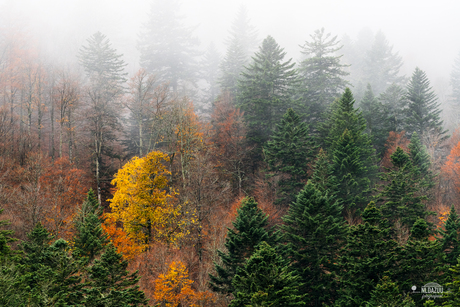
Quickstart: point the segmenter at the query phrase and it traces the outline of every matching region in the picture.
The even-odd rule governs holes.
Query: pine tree
[[[376,33],[373,44],[366,55],[366,65],[364,69],[365,79],[370,83],[372,88],[377,95],[385,91],[386,88],[392,84],[400,84],[404,79],[404,77],[399,76],[399,71],[403,63],[401,57],[392,51],[393,47],[389,45],[388,41],[383,33],[380,31]]]
[[[276,123],[280,121],[283,115],[292,103],[291,99],[297,78],[296,70],[290,60],[283,62],[285,53],[270,35],[263,42],[259,50],[253,58],[253,62],[246,68],[238,85],[238,104],[244,112],[245,117],[248,123],[248,139],[256,146],[254,159],[256,163],[261,160],[261,147],[267,140],[274,128]]]
[[[420,194],[418,177],[416,175],[417,170],[413,167],[412,162],[408,154],[403,151],[399,146],[391,156],[391,160],[393,167],[387,172],[381,175],[381,180],[386,182],[378,196],[382,204],[380,208],[383,215],[390,223],[393,227],[397,221],[406,226],[410,229],[417,219],[426,217],[427,213],[425,207],[424,201],[427,197]]]
[[[281,179],[278,183],[279,187],[279,197],[275,202],[279,204],[288,205],[295,200],[296,195],[304,185],[308,177],[308,169],[315,147],[313,140],[309,135],[309,127],[304,123],[293,109],[289,108],[281,120],[276,129],[264,147],[264,154],[268,169],[274,175],[281,175]]]
[[[28,301],[39,306],[43,304],[58,306],[74,305],[80,303],[82,298],[81,287],[81,277],[77,274],[78,270],[78,265],[70,256],[69,247],[68,243],[63,239],[59,239],[51,243],[53,238],[41,224],[37,223],[33,230],[27,235],[30,241],[21,243],[21,248],[24,253],[24,257],[20,261],[22,274],[21,281],[26,288]]]
[[[243,4],[239,9],[239,10],[230,30],[230,35],[227,41],[227,48],[226,55],[221,64],[221,77],[219,81],[222,89],[231,93],[235,98],[238,94],[238,82],[241,73],[248,62],[253,52],[257,46],[257,32],[250,22],[246,8]]]
[[[386,110],[378,99],[374,95],[370,84],[368,83],[366,93],[365,91],[364,96],[360,103],[360,110],[362,111],[362,115],[365,119],[367,124],[365,132],[372,137],[373,142],[372,142],[375,148],[378,155],[381,156],[385,153],[385,143],[388,137],[389,132],[392,131],[390,125],[391,121]]]
[[[455,307],[460,305],[460,259],[457,259],[458,263],[452,268],[448,271],[448,275],[447,280],[449,280],[444,289],[450,289],[447,291],[443,292],[443,299],[445,300],[442,306],[447,307]]]
[[[301,278],[300,282],[304,285],[298,289],[303,293],[307,293],[306,306],[320,306],[332,304],[337,297],[338,284],[336,274],[338,270],[337,265],[337,256],[345,237],[345,221],[342,215],[342,207],[329,193],[317,189],[313,183],[309,182],[297,197],[296,201],[292,203],[287,214],[283,218],[284,223],[281,227],[285,235],[285,239],[288,243],[287,248],[287,257],[293,262],[292,266]]]
[[[155,0],[152,4],[149,15],[149,19],[145,26],[138,42],[138,47],[141,55],[140,62],[141,66],[151,73],[154,73],[161,82],[169,82],[174,92],[177,92],[179,86],[186,82],[195,82],[198,70],[196,57],[200,54],[196,49],[199,44],[199,40],[193,36],[194,27],[185,27],[182,22],[183,16],[179,15],[180,5],[178,0],[165,1]]]
[[[450,77],[450,83],[452,87],[452,106],[455,113],[455,124],[459,125],[458,124],[460,121],[460,52],[459,54],[455,60]]]
[[[316,189],[322,192],[327,192],[332,195],[337,190],[333,184],[334,181],[332,165],[329,160],[327,155],[324,150],[320,148],[315,164],[313,173],[309,182],[313,183]]]
[[[72,254],[75,259],[84,259],[84,263],[88,264],[92,262],[96,256],[100,254],[108,242],[107,236],[104,232],[101,225],[102,221],[102,209],[99,205],[92,189],[90,189],[80,211],[79,211],[74,223],[76,232],[73,241],[73,250]]]
[[[241,201],[241,206],[238,210],[236,219],[233,223],[234,229],[228,229],[225,246],[227,251],[225,252],[219,250],[218,255],[223,264],[214,263],[216,272],[215,275],[210,274],[210,286],[214,291],[228,295],[234,292],[232,281],[239,267],[240,269],[246,261],[253,253],[255,248],[260,242],[265,241],[270,243],[274,243],[275,237],[270,235],[269,231],[266,229],[268,224],[268,217],[257,206],[257,204],[253,198],[246,198]]]
[[[370,300],[372,292],[376,287],[379,281],[385,276],[393,277],[395,268],[395,257],[398,253],[397,243],[390,236],[390,231],[378,208],[371,201],[362,214],[363,223],[361,224],[350,226],[346,245],[340,253],[340,257],[339,264],[341,268],[341,273],[340,280],[341,284],[340,291],[341,295],[336,304],[338,306],[363,306],[365,302]]]
[[[424,135],[436,135],[443,139],[447,138],[446,133],[447,131],[443,129],[443,122],[440,117],[441,110],[440,105],[435,94],[432,89],[429,81],[425,73],[417,67],[414,72],[407,87],[407,91],[406,98],[408,102],[408,112],[405,129],[410,135],[414,132],[421,136]]]
[[[404,296],[398,285],[392,281],[388,276],[384,276],[377,285],[375,289],[371,294],[371,299],[366,303],[365,307],[378,307],[382,306],[389,307],[415,307],[415,303],[409,295]]]
[[[459,247],[460,239],[460,219],[456,211],[454,206],[451,206],[451,211],[450,209],[449,215],[444,225],[445,230],[441,230],[442,238],[441,240],[442,244],[442,250],[446,257],[446,263],[451,266],[455,266],[460,255],[460,245]]]
[[[416,179],[418,179],[420,183],[419,186],[422,193],[428,193],[428,191],[434,187],[435,183],[435,176],[431,170],[431,160],[430,156],[427,151],[425,146],[422,144],[418,134],[414,132],[411,138],[410,143],[408,146],[409,151],[411,160],[414,167],[416,168],[415,173]]]
[[[315,131],[319,122],[323,121],[325,112],[335,99],[340,97],[340,94],[349,83],[344,79],[348,74],[344,69],[348,66],[340,63],[342,56],[335,55],[342,47],[337,40],[337,36],[331,37],[330,33],[325,34],[324,28],[315,31],[313,35],[310,35],[311,41],[304,44],[301,53],[307,57],[300,63],[299,74],[301,82],[299,90],[302,106],[308,110],[308,122],[312,124]]]
[[[304,306],[305,304],[303,300],[305,295],[299,292],[300,279],[296,272],[291,270],[286,261],[281,255],[277,254],[276,249],[265,242],[261,242],[254,253],[248,260],[235,276],[232,283],[234,288],[234,300],[230,303],[230,307],[255,306]]]
[[[122,255],[117,252],[113,244],[109,244],[100,259],[96,259],[93,264],[88,270],[88,278],[87,285],[83,291],[85,296],[83,302],[84,306],[147,306],[147,301],[144,292],[142,292],[137,284],[140,278],[137,271],[131,273],[127,270],[128,262],[122,259]]]
[[[333,175],[338,199],[342,200],[346,211],[350,214],[357,210],[361,209],[366,205],[367,201],[366,195],[370,192],[371,185],[375,178],[377,168],[376,163],[375,150],[372,146],[369,136],[364,133],[366,126],[365,120],[359,112],[354,107],[354,100],[351,91],[347,88],[341,98],[334,107],[334,111],[328,120],[322,128],[323,133],[325,136],[324,144],[325,143],[331,158]]]

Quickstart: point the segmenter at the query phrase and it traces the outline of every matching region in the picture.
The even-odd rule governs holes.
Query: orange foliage
[[[167,307],[188,306],[207,306],[215,301],[215,295],[208,291],[196,291],[191,288],[193,281],[188,276],[188,272],[184,264],[179,261],[173,261],[170,265],[167,274],[160,274],[154,282],[155,287],[154,298],[156,301]]]
[[[408,152],[408,146],[410,142],[405,136],[406,132],[402,131],[399,133],[392,131],[391,131],[388,138],[387,139],[385,146],[386,150],[382,159],[381,164],[383,167],[390,168],[392,165],[390,157],[395,152],[397,147],[399,147],[405,151],[406,152]]]
[[[104,215],[104,222],[102,225],[103,230],[107,233],[108,237],[117,249],[117,252],[122,254],[124,259],[128,260],[132,260],[135,256],[141,254],[143,250],[142,246],[140,246],[134,242],[122,228],[116,226],[116,221],[114,217]]]

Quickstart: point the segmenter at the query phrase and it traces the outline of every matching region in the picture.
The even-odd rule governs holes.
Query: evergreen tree
[[[80,211],[79,212],[74,222],[76,231],[73,242],[73,251],[72,253],[75,259],[84,259],[84,263],[88,264],[92,262],[94,258],[100,254],[108,242],[107,236],[104,232],[101,225],[102,213],[103,213],[102,209],[99,205],[92,189],[90,189]]]
[[[292,103],[291,99],[296,82],[297,76],[294,65],[290,60],[283,62],[285,53],[270,35],[263,42],[259,50],[253,58],[253,62],[244,71],[238,87],[238,104],[244,112],[245,117],[248,123],[248,138],[256,147],[253,159],[255,163],[261,160],[261,152],[262,146],[267,140],[274,128],[276,123],[280,121],[281,117]]]
[[[366,64],[364,69],[365,79],[370,83],[372,88],[377,95],[385,91],[385,89],[393,83],[398,84],[404,80],[404,77],[399,76],[399,71],[403,63],[400,56],[392,51],[393,47],[389,45],[388,41],[383,33],[380,31],[375,34],[374,42],[366,55]]]
[[[370,138],[364,131],[366,128],[365,120],[359,112],[354,107],[354,100],[351,91],[347,87],[341,99],[335,104],[333,113],[322,128],[322,132],[325,136],[324,141],[331,157],[332,163],[332,171],[338,199],[342,200],[347,212],[350,213],[365,206],[367,202],[366,196],[370,191],[371,185],[375,178],[377,169],[376,163],[375,150],[372,146]]]
[[[325,34],[324,28],[315,31],[311,38],[310,42],[306,41],[301,51],[307,58],[300,63],[299,74],[301,82],[299,90],[303,107],[308,108],[308,122],[313,124],[313,128],[317,129],[317,123],[323,121],[325,113],[329,105],[336,99],[349,83],[343,78],[349,74],[343,69],[348,66],[341,63],[341,56],[336,55],[338,51],[342,48],[337,40],[337,36],[331,37],[331,33]]]
[[[416,131],[418,135],[434,135],[439,136],[441,140],[447,138],[445,134],[447,131],[443,129],[443,122],[440,117],[441,110],[440,105],[435,94],[432,89],[429,81],[425,73],[417,67],[414,72],[407,87],[407,91],[406,98],[408,102],[408,111],[405,130],[410,134]]]
[[[257,306],[301,306],[305,305],[303,299],[306,294],[299,293],[300,279],[296,273],[290,269],[285,259],[277,253],[275,249],[265,242],[261,242],[254,253],[248,260],[235,276],[232,283],[233,284],[235,297],[230,304],[230,307]]]
[[[398,253],[397,243],[390,236],[390,230],[387,226],[378,208],[371,201],[362,214],[363,223],[361,224],[350,226],[346,245],[340,254],[339,264],[341,268],[341,273],[340,280],[341,284],[340,291],[341,295],[336,304],[338,306],[363,306],[365,302],[371,299],[372,292],[376,287],[380,280],[385,276],[393,277],[395,268],[395,257]]]
[[[240,75],[257,46],[257,32],[250,22],[247,12],[246,7],[243,5],[240,7],[236,17],[232,24],[229,37],[227,40],[227,48],[226,55],[221,65],[221,78],[219,82],[222,89],[230,92],[233,96],[237,96],[237,86]]]
[[[159,0],[155,0],[152,4],[148,20],[138,42],[138,48],[140,52],[140,63],[149,73],[154,73],[161,82],[169,82],[174,92],[177,92],[179,86],[186,82],[196,82],[198,69],[197,64],[197,57],[200,53],[195,49],[199,44],[198,38],[193,37],[193,32],[194,28],[184,26],[182,22],[184,17],[179,14],[180,4],[178,0],[165,1]]]
[[[338,284],[336,274],[338,270],[336,265],[338,252],[345,237],[345,221],[342,215],[342,206],[331,196],[326,192],[317,189],[313,183],[309,182],[297,197],[290,207],[288,212],[283,218],[284,223],[281,227],[285,234],[285,238],[288,243],[287,248],[287,255],[292,262],[293,267],[301,277],[300,282],[304,285],[298,289],[303,293],[307,293],[306,306],[320,306],[331,304],[337,297]]]
[[[460,305],[460,259],[457,259],[458,263],[452,268],[448,271],[447,278],[450,282],[447,283],[445,289],[447,288],[449,290],[443,292],[443,299],[445,300],[442,306],[447,307],[455,307]]]
[[[68,243],[63,239],[59,239],[50,244],[53,238],[39,222],[28,235],[30,241],[21,243],[21,248],[24,253],[24,257],[20,260],[21,268],[21,283],[26,287],[27,295],[27,301],[34,305],[41,306],[45,305],[50,306],[61,306],[74,305],[80,303],[82,298],[81,287],[81,277],[77,274],[78,270],[78,265],[70,256],[69,247]]]
[[[362,111],[362,115],[365,119],[367,124],[365,132],[372,137],[373,142],[372,142],[379,156],[383,155],[385,151],[385,143],[388,137],[389,132],[395,130],[389,130],[393,127],[390,126],[391,120],[388,116],[387,110],[383,106],[381,103],[374,95],[370,84],[368,83],[366,93],[365,91],[364,96],[360,103],[360,110]]]
[[[84,290],[85,297],[83,301],[84,306],[104,306],[108,307],[123,306],[147,306],[147,300],[144,293],[140,290],[137,284],[140,278],[137,271],[130,274],[127,270],[128,262],[122,259],[122,255],[117,252],[113,244],[109,244],[107,248],[100,258],[95,260],[93,265],[88,270],[88,277],[87,286]]]
[[[333,184],[334,181],[332,165],[329,160],[327,155],[324,150],[320,148],[315,164],[313,173],[311,177],[310,182],[314,185],[316,189],[322,192],[327,192],[332,195],[337,190]]]
[[[396,84],[392,84],[383,92],[377,97],[379,101],[383,107],[387,117],[387,123],[389,131],[402,131],[405,127],[405,121],[407,117],[407,105],[406,94],[404,88]]]
[[[365,307],[379,307],[383,306],[388,307],[415,307],[415,303],[409,295],[404,296],[398,285],[390,280],[389,276],[384,276],[375,289],[371,294],[371,299],[366,303]]]
[[[241,202],[241,206],[238,210],[236,219],[233,223],[234,229],[228,229],[225,246],[227,251],[225,252],[219,250],[218,255],[223,264],[214,263],[216,272],[215,275],[210,274],[210,286],[214,291],[228,295],[234,292],[232,281],[239,267],[240,269],[246,261],[253,253],[255,248],[260,242],[265,241],[271,243],[275,243],[275,237],[270,235],[269,231],[267,231],[268,217],[257,206],[257,204],[253,198],[246,198]]]
[[[450,77],[450,83],[452,87],[452,106],[455,113],[455,123],[457,126],[460,121],[460,52],[458,56],[455,60]]]
[[[460,255],[460,219],[456,211],[454,206],[451,206],[451,211],[450,209],[449,215],[444,225],[445,229],[440,231],[442,235],[442,240],[441,238],[442,246],[442,250],[446,256],[446,263],[451,266],[455,266]]]
[[[89,108],[88,114],[89,126],[89,130],[92,138],[91,147],[92,154],[94,158],[94,169],[99,203],[101,203],[101,190],[106,188],[111,179],[112,171],[109,167],[103,164],[104,156],[113,157],[113,149],[109,144],[115,140],[117,132],[121,127],[119,122],[121,105],[119,101],[123,92],[123,84],[126,80],[123,71],[126,65],[121,58],[122,55],[117,54],[116,50],[112,48],[109,39],[101,33],[97,32],[88,39],[86,45],[82,46],[79,52],[80,63],[84,68],[90,83],[88,88]]]
[[[430,156],[427,151],[425,146],[422,144],[418,134],[415,131],[412,135],[410,143],[408,147],[412,163],[416,169],[415,173],[416,179],[418,179],[420,183],[419,186],[421,193],[426,193],[435,186],[435,176],[431,170],[431,160]]]
[[[391,156],[391,161],[393,166],[388,172],[384,173],[380,177],[382,181],[386,182],[378,196],[382,203],[381,208],[382,215],[390,222],[390,225],[394,226],[397,220],[402,224],[411,228],[415,221],[420,218],[424,218],[427,214],[424,202],[428,197],[419,194],[419,179],[415,176],[417,171],[413,166],[410,157],[398,146],[396,150]]]
[[[309,130],[308,125],[301,121],[300,118],[293,109],[289,108],[281,120],[281,124],[277,124],[277,128],[274,132],[264,148],[264,152],[265,160],[268,166],[268,170],[275,175],[281,175],[281,179],[278,183],[279,187],[279,197],[275,202],[279,204],[288,205],[295,199],[295,197],[305,183],[308,177],[308,166],[313,156],[313,152],[315,148],[314,142],[309,135]]]

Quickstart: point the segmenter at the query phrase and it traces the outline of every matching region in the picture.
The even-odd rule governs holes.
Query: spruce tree
[[[176,0],[166,1],[156,0],[152,2],[148,21],[145,25],[138,42],[138,48],[140,52],[140,65],[150,73],[154,73],[161,82],[169,82],[174,92],[177,92],[178,88],[186,82],[195,82],[197,78],[198,67],[197,64],[197,56],[200,54],[196,48],[199,44],[199,40],[193,36],[194,27],[186,27],[183,23],[184,17],[180,15],[180,3]]]
[[[354,101],[353,96],[349,88],[347,88],[339,101],[335,104],[333,113],[328,120],[322,127],[322,131],[325,136],[324,142],[328,149],[329,154],[331,158],[334,181],[338,199],[342,200],[346,211],[350,214],[357,210],[364,208],[367,202],[367,195],[369,194],[372,183],[375,179],[377,168],[376,163],[375,150],[372,146],[370,138],[364,131],[366,128],[365,120],[360,112],[354,108]]]
[[[216,272],[215,275],[210,274],[210,287],[217,292],[228,295],[234,292],[232,281],[239,267],[240,269],[249,257],[250,258],[258,244],[263,241],[269,242],[270,244],[274,243],[275,237],[271,236],[267,229],[268,221],[268,217],[264,214],[262,210],[257,207],[257,204],[253,198],[246,198],[241,201],[241,206],[238,210],[236,219],[233,223],[234,230],[229,227],[225,244],[226,252],[218,250],[218,255],[222,263],[214,263]]]
[[[367,206],[362,215],[363,223],[361,224],[350,226],[347,238],[346,245],[340,253],[339,264],[341,268],[340,282],[341,282],[340,292],[341,296],[336,303],[337,306],[363,306],[365,302],[371,299],[372,292],[376,287],[380,280],[385,276],[393,277],[395,270],[395,257],[398,253],[397,243],[391,239],[390,230],[382,216],[379,210],[372,201]]]
[[[445,230],[441,230],[442,240],[441,238],[442,246],[442,250],[446,257],[446,263],[451,266],[455,266],[460,255],[460,219],[456,211],[454,206],[452,206],[447,219],[444,225]]]
[[[426,217],[427,213],[425,210],[424,200],[428,198],[424,195],[420,195],[419,177],[416,176],[417,169],[413,167],[412,162],[408,154],[403,151],[399,146],[391,156],[391,160],[393,167],[381,175],[380,179],[386,183],[378,195],[379,201],[382,203],[380,208],[383,215],[390,223],[393,227],[397,221],[406,226],[410,229],[417,219]]]
[[[450,84],[452,88],[452,99],[451,101],[453,110],[455,114],[455,120],[454,122],[457,126],[460,121],[460,52],[455,60],[450,77]]]
[[[335,181],[332,173],[333,173],[332,165],[325,151],[321,147],[316,158],[316,161],[314,167],[313,173],[310,180],[311,183],[314,184],[315,188],[322,192],[327,192],[331,195],[335,193],[337,190],[333,184]]]
[[[427,194],[429,190],[433,188],[435,184],[435,176],[431,170],[431,160],[430,156],[427,151],[425,146],[422,144],[418,134],[414,132],[411,138],[410,143],[408,146],[409,151],[411,160],[413,165],[416,169],[414,174],[419,181],[420,182],[419,187],[421,192]]]
[[[257,306],[305,306],[304,299],[305,294],[300,293],[299,286],[302,286],[300,279],[296,272],[291,270],[287,262],[282,256],[277,253],[275,249],[265,242],[261,242],[254,253],[243,266],[238,271],[233,280],[234,294],[235,297],[230,304],[230,307]]]
[[[377,97],[379,101],[383,107],[386,113],[387,119],[387,123],[389,131],[401,131],[405,129],[405,121],[407,117],[407,104],[406,93],[403,87],[399,85],[395,84],[391,84],[388,88]]]
[[[408,102],[407,118],[405,128],[406,132],[411,135],[415,131],[419,136],[426,135],[433,135],[437,136],[442,140],[448,137],[446,135],[447,131],[443,129],[443,122],[440,117],[441,110],[440,105],[427,77],[425,72],[421,70],[417,67],[414,72],[407,87],[407,91],[406,98]]]
[[[328,108],[341,93],[349,83],[343,78],[350,74],[344,70],[348,66],[341,63],[341,55],[336,54],[342,47],[336,36],[332,37],[330,33],[325,34],[324,28],[315,31],[313,35],[310,35],[312,41],[307,41],[302,47],[301,53],[305,55],[306,59],[301,62],[299,68],[299,76],[301,81],[299,91],[302,107],[308,110],[307,117],[308,122],[312,124],[315,131],[319,122],[323,121],[325,113]]]
[[[391,281],[391,280],[388,276],[384,276],[377,285],[375,289],[371,294],[371,299],[366,303],[365,307],[379,307],[383,306],[388,307],[415,307],[415,303],[408,293],[405,297],[403,294],[397,283]]]
[[[305,301],[307,306],[320,306],[332,304],[337,297],[337,291],[339,287],[336,274],[338,270],[337,265],[337,256],[345,237],[345,221],[342,215],[342,207],[337,200],[325,191],[318,190],[312,182],[308,182],[289,208],[288,212],[283,218],[284,224],[280,227],[284,231],[285,239],[288,244],[286,249],[287,257],[293,262],[292,266],[301,277],[300,282],[304,285],[298,288],[304,293],[308,293]]]
[[[99,205],[92,189],[90,189],[80,211],[78,213],[74,222],[75,228],[75,235],[73,241],[73,251],[72,253],[75,259],[81,259],[86,265],[92,262],[94,258],[100,254],[108,242],[107,236],[104,232],[101,225],[102,223],[102,209]]]
[[[245,113],[244,114],[248,124],[248,139],[255,147],[253,158],[255,164],[261,160],[261,153],[263,144],[265,143],[275,127],[275,123],[279,122],[290,105],[292,105],[292,98],[294,87],[297,81],[297,73],[291,60],[284,61],[285,53],[271,36],[268,36],[259,48],[252,59],[252,63],[243,71],[238,87],[238,104]]]
[[[447,307],[455,307],[460,305],[460,259],[457,259],[458,263],[452,268],[448,271],[448,275],[447,280],[449,280],[444,289],[448,288],[448,292],[444,290],[443,294],[443,298],[444,302],[442,306]]]
[[[122,255],[117,252],[113,244],[109,244],[100,258],[95,260],[93,265],[88,270],[88,278],[84,292],[85,297],[83,301],[84,306],[104,306],[108,307],[125,306],[147,306],[147,300],[143,291],[139,290],[138,282],[140,278],[137,271],[131,273],[127,270],[128,262],[122,259]]]
[[[274,175],[282,175],[278,183],[279,186],[277,204],[289,205],[293,201],[300,190],[304,185],[308,177],[308,168],[312,158],[315,147],[314,143],[309,134],[309,130],[308,125],[301,121],[300,117],[293,109],[289,108],[281,120],[281,124],[277,124],[277,128],[272,135],[267,143],[264,147],[264,154],[268,169]]]
[[[366,128],[365,132],[372,137],[372,142],[375,148],[378,155],[381,156],[385,153],[385,143],[388,137],[389,132],[395,130],[391,130],[391,120],[388,115],[388,111],[374,95],[370,84],[368,83],[366,93],[365,91],[364,96],[360,103],[360,110],[362,111],[362,115],[366,121]]]

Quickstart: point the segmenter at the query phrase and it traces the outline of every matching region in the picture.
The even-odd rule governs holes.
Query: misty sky
[[[448,82],[451,67],[455,58],[460,51],[460,1],[392,0],[379,1],[367,0],[287,0],[283,1],[265,0],[233,1],[211,0],[183,0],[180,10],[185,17],[187,25],[197,25],[196,34],[201,40],[201,47],[204,51],[211,40],[215,42],[223,55],[225,51],[224,40],[228,35],[228,30],[241,3],[245,4],[253,24],[258,30],[260,40],[271,34],[295,61],[299,59],[299,48],[314,30],[323,27],[329,32],[340,37],[346,32],[353,40],[361,29],[367,27],[374,32],[382,30],[390,42],[403,58],[405,64],[401,72],[409,76],[416,65],[426,71],[433,85]],[[125,61],[129,62],[130,74],[138,68],[138,54],[136,48],[136,41],[142,25],[146,20],[150,4],[148,0],[0,0],[0,16],[3,23],[20,25],[27,28],[32,35],[39,40],[44,50],[53,53],[53,57],[65,60],[72,57],[89,36],[99,30],[108,36],[116,48],[125,55]]]

